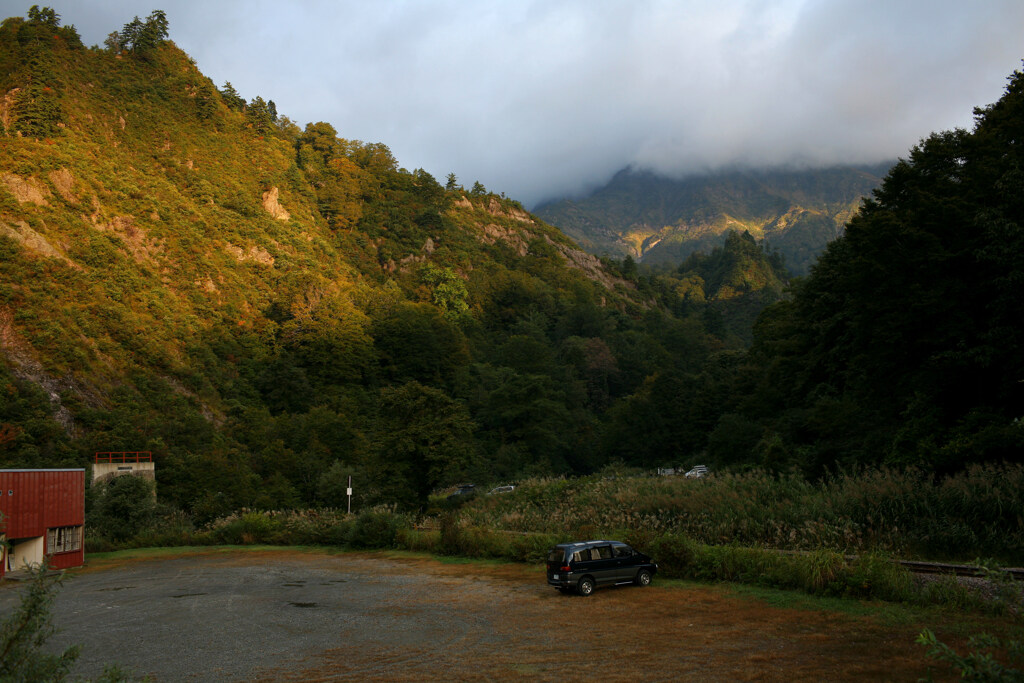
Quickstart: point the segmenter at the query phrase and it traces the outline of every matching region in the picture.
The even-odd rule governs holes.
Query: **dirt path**
[[[353,680],[426,681],[431,680],[498,681],[511,679],[573,681],[679,680],[710,681],[915,681],[928,670],[920,647],[913,644],[914,629],[886,627],[872,620],[830,613],[772,607],[713,588],[651,586],[602,589],[589,598],[563,596],[545,585],[540,569],[517,565],[448,564],[431,560],[370,553],[323,554],[269,551],[210,554],[91,567],[70,575],[56,601],[54,622],[62,631],[52,643],[84,645],[78,675],[97,676],[104,663],[116,661],[135,672],[151,674],[158,681],[320,681]],[[0,590],[0,612],[7,612],[18,595],[6,584]]]

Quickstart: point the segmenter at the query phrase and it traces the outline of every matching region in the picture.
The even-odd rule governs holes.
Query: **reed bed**
[[[524,481],[511,493],[481,497],[459,510],[467,525],[499,530],[597,537],[616,533],[641,531],[656,534],[677,534],[708,545],[731,545],[799,551],[828,550],[846,553],[882,552],[908,558],[969,561],[981,557],[1017,564],[1024,564],[1024,465],[975,465],[960,473],[941,478],[916,468],[867,470],[834,474],[814,483],[797,474],[777,475],[762,471],[720,474],[698,479],[638,476],[606,478],[597,476],[572,480],[541,478]]]

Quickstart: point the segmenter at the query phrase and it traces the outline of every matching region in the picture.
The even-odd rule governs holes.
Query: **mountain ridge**
[[[746,231],[783,254],[792,271],[803,275],[826,243],[840,234],[844,225],[876,186],[894,161],[870,165],[835,166],[817,169],[735,169],[677,178],[631,167],[619,171],[606,185],[581,198],[545,202],[534,209],[537,216],[558,227],[592,252],[622,257],[627,254],[643,262],[677,264],[696,251],[706,251],[719,243],[727,230]]]

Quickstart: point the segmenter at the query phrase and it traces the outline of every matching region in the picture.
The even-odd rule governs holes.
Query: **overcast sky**
[[[279,111],[299,124],[327,120],[346,138],[388,144],[403,168],[425,168],[442,182],[450,171],[467,187],[476,181],[528,204],[593,188],[629,164],[680,174],[723,166],[871,162],[899,156],[932,131],[972,126],[972,107],[995,102],[1024,55],[1024,0],[404,0],[41,0],[76,27],[87,45],[102,44],[107,34],[159,7],[168,15],[171,37],[219,87],[229,80],[243,97],[273,99]],[[0,0],[3,17],[24,15],[34,0]]]

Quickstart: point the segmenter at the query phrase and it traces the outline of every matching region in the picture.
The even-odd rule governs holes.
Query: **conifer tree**
[[[41,8],[37,5],[33,5],[29,10],[27,14],[29,21],[32,22],[46,25],[53,29],[59,28],[60,23],[60,15],[55,12],[52,8],[46,7]]]
[[[226,81],[220,92],[227,106],[232,109],[239,112],[243,111],[246,105],[245,99],[241,97],[229,81]]]
[[[254,132],[263,135],[271,130],[273,121],[267,104],[262,97],[258,96],[249,103],[246,109],[246,118],[252,127]]]
[[[60,132],[59,124],[64,117],[59,95],[60,88],[51,38],[59,29],[59,15],[49,7],[40,8],[34,5],[28,12],[29,21],[24,24],[18,34],[18,38],[23,47],[23,61],[27,74],[27,85],[19,95],[15,109],[17,119],[13,128],[24,134],[35,137],[52,137]]]
[[[125,25],[115,41],[109,36],[107,42],[109,48],[115,45],[121,50],[127,51],[133,54],[143,56],[160,45],[167,38],[169,25],[165,13],[161,10],[154,10],[144,22],[137,16]]]

